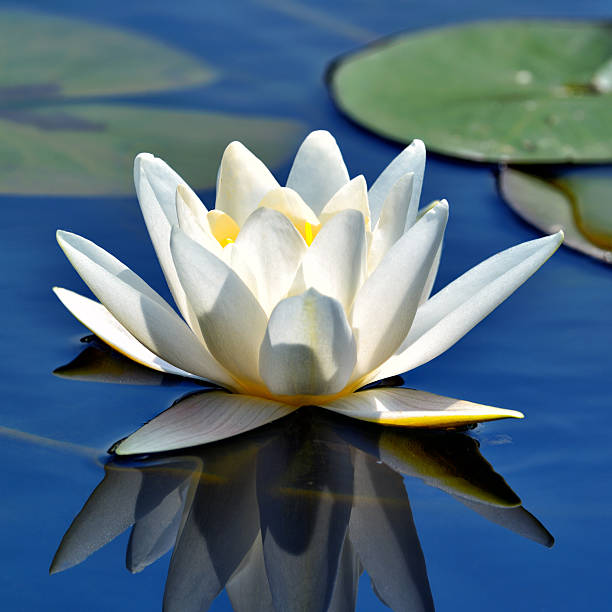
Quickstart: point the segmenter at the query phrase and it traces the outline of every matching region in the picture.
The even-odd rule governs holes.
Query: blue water
[[[529,282],[446,354],[404,376],[408,386],[525,412],[527,419],[480,426],[468,434],[480,442],[480,451],[557,540],[553,548],[547,548],[489,522],[442,491],[410,476],[405,481],[436,610],[609,610],[608,548],[612,503],[609,401],[612,294],[610,268],[562,248]],[[3,196],[2,253],[5,261],[0,296],[4,315],[0,421],[2,560],[0,583],[3,610],[160,610],[170,555],[132,576],[125,568],[127,531],[78,566],[50,577],[47,570],[64,533],[102,477],[106,448],[194,388],[187,383],[165,386],[114,385],[61,379],[51,371],[72,360],[83,348],[80,339],[87,331],[64,310],[49,289],[54,284],[82,291],[84,287],[54,242],[58,226],[91,238],[125,262],[165,295],[164,284],[134,198],[59,198]],[[395,31],[492,16],[609,16],[609,2],[476,2],[423,4],[403,2],[278,3],[274,2],[111,2],[77,5],[61,2],[21,2],[19,6],[82,17],[150,34],[202,57],[226,75],[212,86],[148,97],[150,103],[300,119],[309,129],[328,128],[337,138],[352,176],[363,172],[370,183],[399,150],[354,127],[335,112],[321,79],[327,61],[376,37]],[[489,168],[429,157],[422,202],[445,196],[452,205],[437,288],[496,251],[538,236],[502,203]],[[364,576],[359,585],[358,610],[384,609]],[[229,600],[223,593],[211,609],[229,610]],[[283,181],[289,169],[287,164],[276,172]]]

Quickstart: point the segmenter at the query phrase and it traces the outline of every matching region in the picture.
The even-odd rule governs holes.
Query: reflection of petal
[[[226,393],[222,391],[205,391],[190,395],[180,400],[176,404],[150,421],[115,447],[114,452],[119,455],[124,455],[165,451],[174,449],[185,448],[228,438],[264,425],[289,414],[297,408],[277,402],[250,396]]]
[[[348,522],[352,497],[352,466],[345,446],[328,444],[323,438],[326,432],[302,425],[288,430],[263,448],[258,456],[257,487],[265,563],[273,600],[277,610],[326,610],[331,599]]]
[[[370,576],[384,603],[394,610],[404,610],[417,611],[434,609],[424,558],[413,520],[409,502],[401,476],[364,453],[354,452],[354,498],[349,527],[349,537],[360,558],[365,570]]]
[[[157,371],[192,378],[201,378],[195,375],[176,367],[157,356],[136,339],[126,328],[122,326],[102,304],[73,292],[56,286],[53,290],[65,307],[85,326],[104,342],[125,356],[137,363]]]
[[[259,530],[259,522],[255,492],[255,462],[256,447],[233,445],[220,447],[218,453],[213,449],[204,456],[204,470],[213,477],[208,479],[202,478],[193,502],[186,515],[171,559],[164,597],[164,611],[169,612],[200,612],[207,609],[250,550]]]
[[[65,534],[52,563],[50,571],[54,573],[64,570],[80,563],[97,550],[111,541],[139,519],[145,516],[159,505],[169,493],[191,478],[196,469],[196,460],[179,459],[174,461],[176,469],[165,472],[156,467],[134,468],[111,464],[106,466],[104,479],[94,491]],[[172,506],[170,510],[176,512],[176,507]]]
[[[458,495],[479,502],[505,507],[513,507],[520,504],[520,500],[516,494],[480,453],[477,441],[464,434],[450,433],[443,435],[427,435],[420,437],[405,435],[403,431],[385,429],[380,434],[378,445],[378,457],[394,470],[407,475],[420,478],[427,484],[454,495]]]
[[[174,547],[181,521],[181,510],[185,503],[189,482],[186,482],[173,491],[155,508],[145,516],[137,521],[131,532],[127,550],[126,561],[127,568],[133,573],[140,572]]]
[[[362,572],[362,567],[357,554],[347,534],[344,541],[332,598],[327,612],[353,612],[356,607],[358,585],[360,576]]]
[[[268,611],[273,612],[275,609],[273,603],[265,567],[261,534],[259,532],[250,550],[244,558],[241,564],[226,584],[226,590],[235,612],[261,612]]]
[[[552,547],[554,543],[554,538],[550,533],[538,519],[521,506],[510,508],[499,507],[477,502],[473,500],[469,500],[459,496],[454,497],[463,504],[488,520],[501,526],[521,536],[532,540],[547,547]]]
[[[373,388],[337,399],[321,406],[340,414],[367,421],[390,425],[398,425],[416,427],[436,427],[453,426],[505,418],[524,418],[520,412],[482,405],[406,388]]]

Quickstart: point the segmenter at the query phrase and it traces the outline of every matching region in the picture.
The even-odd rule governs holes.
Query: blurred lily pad
[[[66,194],[93,195],[117,195],[133,193],[131,166],[135,155],[142,151],[152,152],[164,158],[193,188],[200,189],[215,185],[217,169],[224,149],[231,140],[239,139],[271,166],[278,165],[289,155],[302,132],[301,126],[294,121],[243,117],[224,114],[167,110],[140,106],[98,105],[72,105],[41,107],[7,117],[0,108],[0,126],[3,136],[0,140],[0,191],[8,193],[52,195]]]
[[[500,192],[508,204],[524,219],[547,234],[562,228],[565,233],[565,244],[588,255],[612,264],[612,167],[596,167],[558,171],[553,174],[533,171],[527,172],[510,167],[501,168],[499,179]]]
[[[197,190],[215,185],[217,168],[224,148],[232,140],[240,139],[269,165],[277,166],[290,154],[304,130],[297,122],[281,119],[240,116],[132,104],[106,103],[104,97],[174,89],[206,83],[213,79],[213,71],[197,58],[152,39],[134,33],[72,19],[22,11],[0,10],[0,55],[4,61],[0,77],[0,193],[53,195],[120,195],[133,193],[131,166],[136,153],[147,151],[164,158]]]
[[[354,121],[382,136],[403,142],[421,137],[430,149],[441,153],[478,161],[503,161],[515,163],[603,162],[612,160],[612,27],[606,22],[542,21],[498,21],[473,23],[395,36],[340,58],[328,70],[328,82],[332,96],[339,108]]]
[[[24,11],[1,10],[0,15],[0,55],[3,64],[0,73],[0,104],[47,98],[73,96],[111,95],[165,90],[205,83],[213,78],[214,72],[197,58],[148,37],[125,30],[117,29],[80,20]]]

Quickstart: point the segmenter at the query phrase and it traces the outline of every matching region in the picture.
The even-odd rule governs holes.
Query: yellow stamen
[[[312,243],[314,238],[312,224],[306,221],[305,224],[305,241],[309,247]]]
[[[222,247],[224,247],[231,243],[234,243],[234,241],[232,238],[226,237],[221,242]]]

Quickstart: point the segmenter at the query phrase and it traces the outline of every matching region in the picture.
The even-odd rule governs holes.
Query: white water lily
[[[137,194],[149,233],[181,318],[150,286],[109,253],[82,237],[59,230],[58,243],[100,303],[58,287],[54,290],[66,307],[97,336],[123,354],[152,369],[215,383],[233,394],[210,393],[211,408],[174,416],[169,410],[121,443],[116,452],[130,453],[166,450],[208,441],[214,424],[214,440],[267,423],[305,405],[315,405],[359,419],[397,425],[447,426],[523,415],[519,412],[489,407],[403,388],[358,390],[368,384],[402,373],[427,362],[449,348],[535,272],[561,244],[562,232],[507,249],[483,262],[430,298],[449,209],[445,199],[418,211],[425,160],[424,143],[415,140],[383,172],[368,191],[363,176],[350,179],[337,144],[328,131],[311,132],[299,148],[285,187],[281,187],[261,161],[238,142],[231,143],[224,153],[218,176],[215,210],[208,211],[196,195],[170,167],[148,153],[137,156],[134,171]]]

